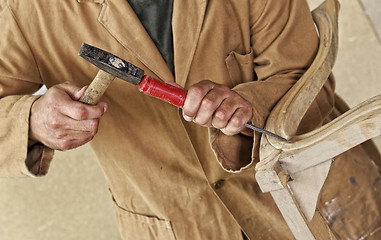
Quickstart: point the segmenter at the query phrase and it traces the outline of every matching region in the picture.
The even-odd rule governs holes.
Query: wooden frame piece
[[[370,99],[340,116],[331,122],[307,134],[296,136],[297,129],[304,115],[324,84],[331,72],[336,57],[338,46],[338,31],[337,22],[339,7],[339,0],[327,0],[312,12],[319,34],[320,43],[317,55],[311,66],[301,78],[280,101],[275,107],[268,118],[265,129],[273,132],[288,139],[292,139],[291,143],[286,143],[279,140],[262,135],[260,147],[260,161],[256,166],[256,178],[262,192],[270,192],[275,202],[296,239],[325,239],[317,231],[313,234],[304,213],[307,212],[299,207],[300,200],[297,200],[292,191],[292,185],[298,180],[293,177],[320,167],[326,169],[327,174],[330,167],[332,158],[372,138],[381,135],[381,95]],[[330,234],[329,239],[335,239]],[[308,215],[308,220],[313,219]],[[320,184],[324,183],[325,177]],[[312,205],[314,210],[316,205]]]
[[[288,139],[292,139],[292,143],[285,143],[278,140],[263,135],[261,139],[260,150],[260,161],[256,166],[256,178],[260,187],[263,192],[270,192],[276,204],[296,239],[325,239],[321,236],[314,236],[309,227],[306,219],[292,193],[290,189],[289,181],[293,174],[322,163],[329,168],[330,164],[330,156],[320,158],[320,154],[314,154],[316,150],[325,147],[325,141],[330,134],[334,140],[336,137],[332,133],[342,128],[343,120],[338,120],[331,124],[306,135],[295,137],[298,127],[303,117],[330,75],[336,58],[338,46],[338,18],[339,4],[338,0],[327,0],[312,12],[313,17],[317,27],[320,41],[317,55],[314,61],[306,72],[273,109],[268,118],[265,128],[275,133]],[[311,158],[311,154],[318,156],[310,161],[304,161]],[[356,118],[359,112],[357,112],[350,116]],[[340,119],[346,119],[351,117],[347,116]],[[347,130],[350,131],[349,125]],[[331,235],[331,239],[335,238]]]
[[[337,0],[327,0],[312,12],[320,37],[319,50],[314,61],[306,72],[278,103],[271,112],[266,123],[265,129],[273,132],[288,139],[295,136],[298,127],[304,115],[324,84],[331,72],[337,53],[338,39],[337,20],[338,16],[339,4]],[[256,178],[263,192],[268,192],[283,189],[286,185],[288,179],[286,174],[282,169],[278,160],[283,149],[290,148],[296,143],[293,139],[291,144],[283,142],[274,138],[268,138],[264,135],[262,135],[260,147],[260,161],[256,167]],[[267,181],[272,177],[274,181]]]

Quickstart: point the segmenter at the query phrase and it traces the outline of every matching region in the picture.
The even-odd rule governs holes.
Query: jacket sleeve
[[[28,141],[29,123],[30,108],[33,103],[39,96],[31,95],[43,85],[41,79],[36,62],[25,38],[20,30],[11,10],[7,6],[5,1],[0,1],[0,24],[2,32],[0,36],[0,147],[1,151],[0,158],[0,177],[42,176],[46,174],[48,170],[50,162],[53,156],[53,150],[46,147],[38,143],[32,143]]]
[[[253,114],[252,123],[257,126],[263,127],[268,116],[272,109],[281,98],[306,71],[314,59],[318,48],[318,37],[309,7],[305,0],[269,0],[265,1],[252,1],[253,5],[250,11],[251,27],[250,31],[254,65],[255,80],[239,84],[233,89],[253,105]],[[332,110],[334,100],[334,84],[333,77],[330,77],[307,112],[299,128],[299,132],[310,131],[323,123],[324,119]],[[223,153],[222,146],[225,141],[227,145],[230,137],[224,136],[216,130],[211,130],[211,144],[223,168],[230,171],[238,171],[248,167],[252,162],[258,162],[259,146],[259,134],[254,132],[254,138],[251,161],[242,160],[241,169],[230,169],[228,165],[230,154],[233,158],[240,155],[233,152]],[[243,132],[247,135],[251,133]]]

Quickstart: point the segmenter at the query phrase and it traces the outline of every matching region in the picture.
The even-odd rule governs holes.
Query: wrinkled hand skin
[[[252,117],[252,105],[244,99],[237,93],[227,87],[208,80],[204,80],[190,87],[183,107],[183,116],[186,121],[192,121],[204,127],[213,127],[221,130],[225,135],[234,135],[240,132],[245,128],[244,124],[250,121]]]
[[[52,87],[42,96],[34,102],[31,108],[29,131],[29,141],[40,142],[51,149],[58,150],[68,150],[76,148],[90,141],[97,134],[100,119],[107,109],[107,103],[101,102],[96,105],[90,105],[84,104],[78,101],[85,91],[86,87],[81,88],[69,82],[66,82]]]

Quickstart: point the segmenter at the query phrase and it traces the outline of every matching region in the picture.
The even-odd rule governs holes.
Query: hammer
[[[138,86],[138,90],[147,95],[157,98],[180,108],[182,108],[186,98],[187,92],[186,90],[167,84],[151,77],[145,75],[143,70],[124,60],[108,52],[87,44],[83,43],[78,54],[79,55],[100,69],[95,77],[79,101],[88,104],[96,104],[100,99],[108,87],[114,79],[116,77]],[[289,143],[287,139],[246,122],[245,126],[256,131],[263,133]]]

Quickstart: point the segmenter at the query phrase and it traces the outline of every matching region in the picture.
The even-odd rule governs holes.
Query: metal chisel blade
[[[255,126],[249,123],[245,123],[247,124],[244,124],[244,126],[258,132],[260,132],[269,136],[275,137],[276,138],[282,141],[289,143],[291,143],[290,141],[278,135],[261,128]]]

